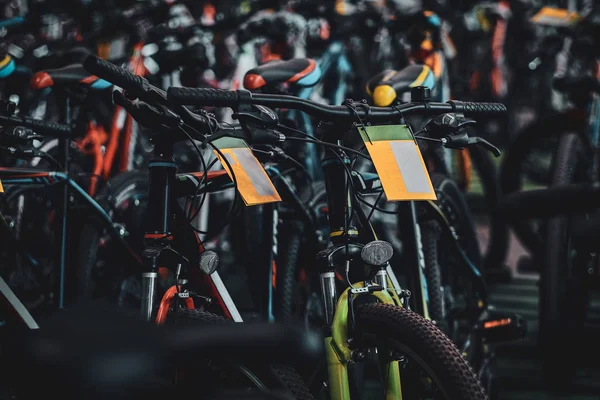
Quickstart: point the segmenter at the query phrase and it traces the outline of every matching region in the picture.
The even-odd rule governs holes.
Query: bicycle
[[[165,92],[151,85],[144,79],[92,56],[83,62],[87,70],[123,88],[130,96],[134,94],[147,101],[134,104],[120,92],[114,92],[115,103],[123,107],[143,126],[151,125],[155,133],[152,138],[154,146],[153,157],[149,164],[149,175],[144,249],[141,255],[142,262],[140,295],[137,304],[144,319],[153,320],[158,324],[167,323],[174,318],[191,323],[195,320],[207,320],[199,314],[197,308],[217,311],[236,322],[242,322],[242,317],[218,274],[219,259],[216,253],[205,249],[195,228],[190,225],[190,216],[202,205],[189,203],[204,192],[222,190],[232,185],[225,172],[208,173],[208,167],[200,174],[185,174],[176,176],[176,164],[173,160],[173,146],[177,141],[188,140],[192,137],[178,126],[180,115],[189,124],[204,131],[213,131],[217,126],[214,119],[205,115],[197,115],[182,107],[174,107],[175,115],[171,110],[164,114],[159,110],[166,110],[167,102]],[[280,367],[264,372],[276,376],[279,383],[299,398],[306,399],[312,398],[299,376],[292,370]],[[241,128],[222,128],[223,132],[233,134],[244,134]],[[187,199],[188,205],[176,202],[177,198]],[[159,290],[162,298],[157,302]]]
[[[68,146],[68,159],[65,153],[65,143],[57,139],[46,140],[39,148],[28,142],[35,153],[45,157],[38,157],[29,152],[27,167],[44,169],[56,167],[57,163],[70,171],[71,175],[80,186],[87,185],[87,194],[97,199],[102,207],[113,216],[113,220],[121,233],[135,248],[137,233],[135,226],[140,224],[135,220],[121,219],[122,210],[111,208],[111,195],[120,191],[122,186],[140,175],[135,173],[124,174],[108,181],[117,172],[125,172],[141,166],[145,161],[144,137],[139,134],[136,123],[122,110],[117,107],[113,110],[105,109],[103,91],[113,85],[89,75],[81,66],[81,61],[91,52],[81,47],[69,48],[70,42],[60,43],[41,41],[53,50],[48,55],[36,56],[33,63],[28,63],[32,48],[24,48],[27,56],[19,58],[15,69],[15,57],[6,56],[8,61],[3,69],[4,76],[26,78],[37,92],[32,99],[20,95],[18,113],[27,115],[29,109],[36,105],[49,104],[47,92],[52,90],[56,97],[60,120],[69,124],[71,117],[75,122],[73,142]],[[43,191],[36,191],[34,196],[24,196],[33,188],[9,185],[3,210],[11,225],[16,239],[27,239],[29,243],[42,242],[52,245],[48,233],[41,229],[35,230],[36,234],[30,234],[27,227],[46,225],[46,220],[63,220],[59,209],[55,218],[53,207],[44,204],[54,200],[47,197]],[[142,55],[143,44],[135,42],[131,57],[125,57],[135,72],[149,76],[143,62],[149,58]],[[87,44],[106,38],[102,32],[113,21],[110,17],[82,39]],[[125,10],[126,20],[133,21],[155,11],[155,5],[148,8],[134,6]],[[45,246],[31,249],[28,259],[37,258],[36,264],[45,264],[47,256],[42,250]],[[62,252],[56,263],[57,269],[64,271],[70,267],[66,254]],[[138,200],[120,196],[116,205],[136,204]],[[85,285],[76,285],[79,297],[86,296],[89,288]],[[55,119],[54,111],[49,108],[45,114],[46,119]],[[82,241],[91,240],[87,232],[83,232]],[[136,28],[132,37],[141,35],[140,29]],[[81,262],[78,254],[72,261]],[[62,294],[57,303],[64,304]],[[59,227],[50,233],[64,231]],[[22,18],[15,22],[23,24]]]
[[[116,243],[135,259],[137,257],[119,233],[119,229],[114,225],[110,217],[98,203],[78,184],[63,170],[50,170],[7,167],[0,169],[0,180],[6,185],[14,184],[24,188],[29,187],[34,188],[58,186],[64,194],[69,190],[82,203],[86,210],[90,210],[117,239]],[[26,143],[39,138],[33,131],[67,142],[73,135],[72,128],[68,125],[47,122],[26,117],[15,117],[11,115],[15,108],[14,102],[3,102],[2,107],[3,112],[0,116],[0,120],[3,126],[24,127],[14,130],[12,136],[16,138],[17,143]],[[56,287],[44,287],[44,296],[49,299],[55,298],[59,308],[63,308],[67,289],[66,257],[67,224],[64,219],[57,219],[60,228],[56,245],[58,250],[58,264],[61,268],[54,270],[55,277],[51,281],[55,282]],[[12,254],[16,250],[22,258],[36,267],[38,274],[42,272],[41,262],[31,255],[31,249],[25,249],[20,245],[19,238],[12,234],[13,229],[7,226],[7,221],[3,218],[5,240],[3,242],[5,253]],[[2,149],[9,152],[18,157],[46,156],[42,151],[20,150],[18,146],[9,146]],[[63,218],[66,214],[66,209],[71,207],[71,200],[63,198],[63,203],[59,203],[59,209],[63,210]],[[55,159],[49,158],[56,163]],[[19,192],[13,194],[18,196]]]
[[[585,219],[594,220],[594,212],[589,206],[578,209],[570,209],[562,215],[544,211],[552,206],[545,205],[539,212],[532,212],[529,198],[538,199],[537,193],[524,192],[511,194],[507,200],[509,205],[514,205],[515,200],[524,199],[524,210],[529,210],[531,217],[542,214],[541,223],[535,224],[530,218],[520,221],[512,219],[511,223],[523,227],[534,247],[532,247],[534,264],[540,272],[540,322],[539,343],[544,362],[544,374],[547,381],[556,386],[569,382],[575,367],[571,362],[573,353],[564,348],[557,348],[558,344],[572,343],[575,347],[582,332],[589,300],[589,290],[594,287],[595,253],[589,247],[589,240],[574,240],[587,235],[576,234],[577,226],[584,225],[593,231],[593,224],[586,224]],[[572,40],[569,47],[571,58],[564,73],[554,79],[553,84],[556,89],[564,92],[574,107],[543,122],[549,129],[534,135],[530,133],[518,142],[524,148],[519,151],[525,153],[545,136],[558,138],[558,145],[553,160],[549,185],[542,193],[562,193],[566,195],[569,191],[561,192],[574,184],[580,184],[584,187],[593,187],[598,180],[598,153],[596,149],[599,136],[600,83],[595,73],[599,54],[594,46],[600,39],[598,23],[586,18],[576,18],[567,30]],[[511,177],[517,179],[513,166]]]
[[[455,157],[451,154],[445,154],[438,148],[425,145],[422,147],[426,153],[429,170],[442,175],[456,177],[457,180],[471,175],[471,162],[475,169],[480,175],[491,223],[491,234],[490,243],[481,263],[482,256],[478,247],[473,240],[475,236],[473,222],[466,221],[466,226],[471,225],[470,231],[467,235],[470,241],[469,258],[477,265],[481,265],[483,271],[496,272],[502,269],[508,246],[508,231],[506,226],[500,221],[493,218],[494,210],[499,197],[500,190],[496,181],[496,170],[488,152],[478,147],[473,147],[462,150],[458,158],[459,172],[453,167],[448,167],[448,159]],[[409,94],[411,87],[418,85],[428,86],[432,91],[441,83],[439,78],[445,74],[440,72],[437,78],[430,65],[414,64],[398,71],[386,70],[372,77],[367,86],[367,93],[371,94],[376,105],[400,104],[402,97]],[[459,185],[464,191],[468,185]],[[464,157],[468,153],[468,159]],[[439,60],[441,55],[437,54]]]
[[[330,236],[334,244],[320,253],[317,258],[327,325],[326,344],[330,366],[330,393],[332,398],[345,398],[351,391],[347,378],[345,362],[352,359],[352,349],[346,344],[346,339],[355,332],[367,332],[381,339],[385,336],[392,339],[390,332],[405,339],[412,334],[411,324],[427,329],[428,335],[437,337],[442,333],[435,329],[425,328],[427,322],[398,306],[403,305],[397,292],[406,295],[393,281],[393,273],[388,274],[392,248],[388,243],[376,241],[363,245],[357,240],[359,235],[355,225],[349,225],[348,218],[352,205],[348,196],[349,186],[343,161],[334,162],[337,157],[326,157],[329,164],[325,166]],[[357,119],[355,111],[361,119],[372,121],[398,121],[401,116],[413,113],[436,114],[461,110],[462,103],[412,103],[392,108],[350,109],[344,106],[326,106],[288,96],[261,94],[252,94],[242,91],[227,91],[181,88],[170,88],[167,92],[168,99],[174,104],[230,106],[235,109],[248,105],[294,108],[311,114],[316,117],[337,122],[324,131],[324,141],[329,147],[337,149],[337,142],[346,130],[346,124]],[[369,268],[371,277],[377,284],[362,281],[351,285],[338,297],[336,293],[336,272],[343,274],[349,262],[362,260]],[[362,293],[372,294],[385,304],[376,303],[354,308],[354,297]],[[390,383],[387,389],[397,397],[399,388],[396,378]],[[424,298],[415,286],[414,304],[420,307]],[[421,345],[420,351],[433,343],[428,340],[424,341],[411,337]],[[445,380],[449,372],[445,370],[437,376]],[[488,110],[492,112],[503,110],[492,105]],[[468,396],[472,394],[454,392],[454,396]],[[355,322],[354,326],[345,326],[348,321]],[[443,367],[437,364],[429,366],[434,369]],[[361,210],[354,208],[360,220]],[[461,377],[477,385],[471,378]],[[479,110],[474,102],[472,110]],[[374,253],[378,253],[382,257],[378,260]],[[462,390],[451,386],[448,390]],[[397,367],[392,363],[391,367],[395,372]],[[407,206],[412,207],[412,202],[405,202]],[[452,380],[444,382],[452,385]],[[347,242],[349,237],[355,240]]]

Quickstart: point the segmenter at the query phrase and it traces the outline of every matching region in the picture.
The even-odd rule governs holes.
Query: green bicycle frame
[[[325,345],[328,370],[330,397],[333,400],[350,400],[350,389],[348,373],[348,365],[352,360],[351,355],[352,351],[348,344],[348,298],[351,288],[346,288],[338,299],[333,321],[331,332],[331,336],[325,337]],[[398,361],[390,361],[382,370],[387,372],[388,376],[383,380],[387,382],[386,400],[402,400],[402,395],[400,377],[400,371]],[[369,294],[376,297],[380,302],[401,307],[402,305],[399,297],[395,290],[383,290]],[[353,284],[354,288],[361,288],[365,286],[363,282]]]

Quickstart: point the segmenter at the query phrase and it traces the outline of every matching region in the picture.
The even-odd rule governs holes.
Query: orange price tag
[[[280,197],[268,175],[260,163],[253,154],[251,150],[243,140],[235,138],[222,138],[212,142],[220,152],[214,151],[219,160],[232,180],[234,176],[237,184],[237,188],[246,206],[282,201]]]
[[[563,27],[568,26],[582,18],[578,13],[569,11],[565,9],[549,7],[546,6],[541,8],[531,19],[531,23],[532,22],[538,25],[541,25],[557,27]]]
[[[403,125],[387,125],[383,126],[374,126],[360,127],[359,131],[380,178],[382,186],[388,201],[436,200],[437,198],[419,148],[407,126]]]

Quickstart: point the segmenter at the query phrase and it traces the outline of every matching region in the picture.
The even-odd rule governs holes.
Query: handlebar
[[[137,97],[153,106],[155,105],[166,106],[167,100],[167,94],[161,89],[156,87],[149,83],[147,79],[132,73],[111,63],[94,56],[89,56],[83,61],[83,66],[88,72],[116,85],[122,88],[127,92]],[[192,113],[182,105],[178,105],[174,110],[185,122],[201,131],[214,131],[217,127],[216,121],[212,119]]]
[[[325,105],[308,100],[286,95],[262,94],[256,94],[243,90],[236,91],[204,88],[180,88],[170,87],[167,92],[167,99],[174,104],[197,106],[211,106],[236,108],[243,104],[260,105],[276,108],[282,108],[295,109],[325,120],[354,121],[357,116],[372,121],[390,121],[407,114],[434,115],[447,112],[460,112],[470,116],[494,116],[506,113],[506,107],[500,103],[487,103],[452,101],[445,103],[428,102],[410,103],[394,107],[374,107],[366,106],[356,107],[356,112],[345,106],[337,106]]]
[[[116,85],[128,92],[143,99],[153,87],[145,78],[134,74],[109,62],[94,56],[88,56],[83,62],[83,66],[88,72]]]
[[[50,136],[57,138],[70,138],[72,135],[72,130],[70,126],[62,124],[26,117],[23,118],[10,116],[0,116],[0,125],[7,126],[21,126],[32,129],[35,133]]]

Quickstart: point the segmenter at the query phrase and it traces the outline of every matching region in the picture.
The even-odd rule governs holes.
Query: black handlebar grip
[[[202,107],[203,106],[228,107],[235,107],[239,105],[241,101],[241,94],[246,91],[236,91],[216,89],[206,88],[184,88],[170,87],[167,91],[167,99],[176,104]]]
[[[145,93],[147,86],[147,80],[128,71],[93,55],[86,58],[83,63],[83,67],[90,73],[116,85],[133,94],[138,94]]]
[[[475,102],[449,101],[454,105],[458,111],[462,112],[466,115],[477,116],[494,116],[503,115],[507,113],[507,109],[505,105],[501,103]]]
[[[72,130],[70,126],[67,125],[30,118],[23,118],[22,125],[32,129],[36,133],[41,134],[45,134],[53,137],[60,138],[70,138],[72,134]]]

